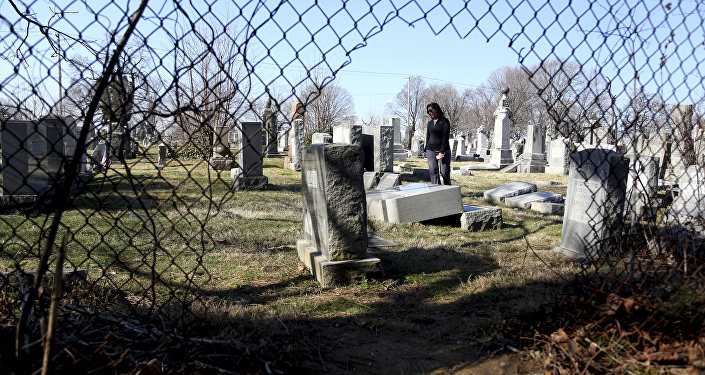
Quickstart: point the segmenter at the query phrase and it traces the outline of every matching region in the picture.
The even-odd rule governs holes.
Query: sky
[[[433,1],[383,0],[374,2],[325,0],[299,0],[283,3],[276,1],[199,1],[179,2],[180,10],[175,9],[175,1],[151,1],[135,35],[147,39],[153,62],[162,65],[151,74],[173,75],[175,35],[196,28],[222,34],[225,27],[237,30],[232,37],[232,54],[239,54],[242,40],[249,40],[248,57],[255,89],[295,85],[312,68],[327,75],[335,74],[337,83],[351,94],[358,117],[383,116],[385,107],[404,86],[409,75],[421,76],[428,83],[453,83],[459,90],[480,86],[498,67],[523,65],[530,67],[543,60],[571,58],[584,65],[584,70],[599,69],[610,78],[623,101],[633,85],[634,70],[638,71],[638,87],[668,92],[670,102],[692,101],[703,93],[699,64],[705,59],[703,19],[700,2],[686,1],[674,4],[652,0],[541,1],[537,0],[474,2],[444,0],[441,7]],[[7,94],[7,87],[18,80],[38,85],[43,97],[55,99],[58,91],[56,58],[38,31],[20,21],[7,0],[0,0],[0,49],[8,51],[0,61],[0,95]],[[121,0],[61,1],[38,0],[30,3],[33,17],[42,22],[49,22],[69,35],[80,35],[99,51],[105,52],[104,38],[108,30],[125,28],[127,18],[137,7],[138,1]],[[102,56],[66,39],[63,46],[68,55],[81,55],[99,62]],[[17,57],[17,39],[27,32],[31,53],[25,49],[24,60]],[[51,10],[64,10],[64,18],[51,17]],[[14,0],[23,9],[25,0]]]

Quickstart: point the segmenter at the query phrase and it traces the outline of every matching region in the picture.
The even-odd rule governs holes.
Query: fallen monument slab
[[[490,201],[498,203],[503,203],[506,198],[525,194],[532,193],[537,191],[537,187],[535,184],[521,181],[516,181],[484,192],[483,194],[484,198]]]
[[[504,202],[508,207],[528,209],[531,208],[532,203],[539,202],[555,202],[555,203],[563,201],[563,196],[560,194],[544,191],[537,191],[535,192],[511,197],[507,197]]]
[[[457,214],[464,212],[462,203],[460,186],[413,183],[382,190],[368,191],[366,195],[368,216],[383,221],[392,223],[417,222]]]

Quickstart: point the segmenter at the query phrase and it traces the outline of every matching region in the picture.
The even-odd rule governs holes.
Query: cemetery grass
[[[580,267],[549,248],[560,242],[562,218],[502,207],[504,224],[501,230],[472,233],[452,225],[420,223],[392,224],[368,220],[368,232],[398,244],[369,250],[383,261],[384,277],[365,280],[344,287],[322,289],[298,259],[294,243],[302,236],[301,173],[282,168],[282,158],[265,159],[264,174],[270,179],[268,190],[231,192],[229,172],[209,171],[204,161],[188,160],[172,161],[159,173],[145,160],[134,161],[128,170],[115,165],[109,172],[95,176],[86,193],[72,200],[72,208],[63,214],[61,232],[68,231],[72,239],[67,255],[67,266],[84,269],[102,290],[116,288],[133,309],[148,311],[152,299],[168,314],[182,318],[192,335],[217,340],[235,341],[259,349],[261,362],[286,372],[383,373],[449,373],[492,365],[496,371],[529,371],[537,365],[519,354],[493,363],[486,360],[502,353],[510,353],[531,338],[512,337],[501,327],[517,317],[542,314],[545,305],[552,302]],[[3,245],[2,268],[34,268],[47,216],[9,215],[0,222]],[[540,188],[565,195],[567,176],[536,174],[508,174],[473,170],[473,176],[454,176],[454,184],[461,187],[464,205],[498,206],[482,199],[482,192],[512,181],[556,180],[558,184]],[[188,315],[181,311],[173,296],[184,296],[178,301],[188,301]],[[19,254],[25,242],[34,244],[32,254]],[[103,304],[107,296],[93,295],[91,305]],[[426,160],[412,158],[409,163],[423,169]],[[401,183],[416,182],[410,174],[403,174]]]

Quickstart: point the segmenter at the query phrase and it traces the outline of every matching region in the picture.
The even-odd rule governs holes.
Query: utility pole
[[[406,131],[407,139],[411,139],[412,134],[408,134],[411,125],[410,118],[410,75],[408,75],[407,92],[407,124]]]
[[[58,86],[59,90],[58,101],[59,99],[58,106],[58,115],[62,117],[63,111],[63,106],[62,101],[63,95],[62,90],[63,92],[62,83],[62,67],[61,69],[62,52],[60,42],[60,35],[57,31],[56,35],[57,39],[57,44],[58,54],[57,52],[58,60]]]

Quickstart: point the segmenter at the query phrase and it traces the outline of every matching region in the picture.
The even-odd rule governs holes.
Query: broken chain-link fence
[[[148,341],[162,337],[197,337],[193,330],[211,306],[203,291],[213,276],[220,231],[234,224],[221,217],[228,206],[256,210],[257,202],[235,199],[232,190],[266,185],[261,163],[244,164],[241,157],[251,150],[261,159],[278,153],[277,146],[299,118],[310,134],[335,125],[329,115],[313,109],[337,74],[353,61],[356,53],[392,23],[423,27],[435,34],[477,35],[506,43],[532,84],[530,118],[547,129],[548,166],[570,173],[561,251],[583,261],[582,285],[570,301],[586,307],[576,321],[599,321],[633,313],[633,306],[640,306],[638,323],[671,330],[676,316],[684,339],[693,339],[698,330],[687,330],[702,313],[704,127],[701,61],[705,41],[701,5],[696,2],[659,3],[594,1],[567,5],[539,1],[501,2],[265,2],[52,2],[45,3],[10,0],[1,4],[0,115],[2,119],[2,213],[0,217],[2,312],[6,332],[14,337],[18,359],[49,347],[52,341],[67,347],[80,344],[74,333],[80,331],[100,342],[109,340],[85,327],[112,324]],[[527,103],[515,91],[509,91],[514,107]],[[257,224],[239,230],[245,243]],[[269,246],[285,245],[287,239],[267,239]],[[63,352],[65,363],[81,360]]]

